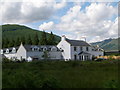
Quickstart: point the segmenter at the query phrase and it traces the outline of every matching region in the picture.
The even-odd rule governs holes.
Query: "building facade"
[[[22,44],[18,47],[9,48],[1,49],[1,54],[5,56],[6,58],[14,60],[28,60],[26,61],[39,60],[47,59],[52,60],[63,60],[67,61],[72,60],[78,60],[83,61],[88,60],[92,60],[93,57],[98,56],[102,56],[104,55],[104,51],[101,48],[93,46],[84,41],[80,40],[73,40],[67,39],[64,35],[61,37],[61,41],[60,41],[57,46],[53,45],[24,45],[21,43]]]

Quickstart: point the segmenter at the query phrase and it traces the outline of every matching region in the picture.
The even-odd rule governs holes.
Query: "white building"
[[[11,48],[1,49],[1,54],[5,56],[6,56],[6,58],[14,60],[16,59],[21,60],[25,60],[29,61],[36,60],[50,59],[53,60],[66,60],[64,61],[73,60],[82,60],[80,61],[88,60],[92,60],[92,57],[97,56],[102,56],[104,55],[104,51],[101,48],[93,46],[84,41],[80,40],[72,40],[68,39],[64,36],[62,36],[60,41],[57,46],[53,45],[25,45],[21,44],[20,46],[15,48],[16,47]]]
[[[68,39],[64,36],[62,36],[61,40],[57,46],[60,50],[63,50],[62,54],[64,59],[67,60],[83,60],[81,61],[88,60],[92,60],[92,57],[97,56],[103,56],[104,55],[104,51],[100,48],[99,47],[95,47],[82,40],[72,40]]]

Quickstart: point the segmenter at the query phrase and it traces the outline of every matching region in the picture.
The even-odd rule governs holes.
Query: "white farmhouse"
[[[82,60],[80,61],[88,60],[92,60],[92,57],[99,56],[103,56],[104,54],[103,50],[98,47],[95,47],[82,40],[71,40],[66,38],[64,34],[61,39],[61,40],[57,46],[60,50],[63,50],[62,54],[64,59],[67,60]]]
[[[84,41],[80,40],[72,40],[68,39],[64,36],[62,36],[60,41],[57,46],[53,45],[24,45],[21,43],[22,44],[18,47],[9,48],[1,49],[1,54],[5,56],[6,58],[14,60],[18,59],[19,60],[25,60],[29,61],[36,60],[42,60],[48,58],[46,59],[53,60],[63,60],[67,61],[72,60],[79,60],[83,61],[88,60],[92,60],[92,57],[98,56],[102,56],[104,55],[104,51],[101,48],[93,46]],[[47,56],[47,57],[45,56],[46,54]]]

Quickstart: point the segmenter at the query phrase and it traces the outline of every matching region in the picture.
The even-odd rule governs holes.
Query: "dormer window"
[[[15,47],[14,49],[13,47],[12,52],[15,53],[16,51]]]
[[[6,49],[6,53],[9,53],[9,49]]]
[[[44,46],[43,51],[46,51],[48,49],[45,47]]]
[[[51,50],[52,51],[57,51],[56,47],[52,47]]]
[[[32,51],[39,51],[39,48],[36,46],[32,48]]]
[[[1,48],[1,54],[3,54],[3,50]]]

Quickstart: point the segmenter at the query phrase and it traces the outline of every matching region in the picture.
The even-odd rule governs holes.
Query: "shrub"
[[[104,87],[107,88],[117,88],[118,86],[118,82],[115,80],[110,80],[106,82],[105,83]]]

